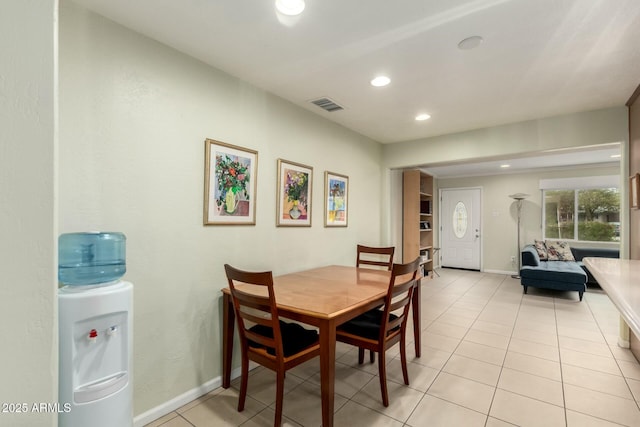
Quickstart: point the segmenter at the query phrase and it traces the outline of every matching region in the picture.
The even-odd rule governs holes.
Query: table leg
[[[412,298],[413,321],[414,329],[414,333],[415,351],[416,357],[421,357],[421,312],[420,308],[421,294],[421,281],[422,280],[418,279],[416,287],[414,290]]]
[[[223,364],[222,387],[226,389],[230,387],[231,368],[232,360],[234,327],[235,317],[230,295],[226,293],[223,293]]]
[[[330,320],[326,320],[319,325],[320,355],[321,390],[322,412],[322,427],[333,427],[334,403],[335,379],[335,362],[336,340],[336,323]]]
[[[619,316],[619,329],[618,346],[622,348],[630,348],[630,341],[631,333],[628,325],[622,316]]]

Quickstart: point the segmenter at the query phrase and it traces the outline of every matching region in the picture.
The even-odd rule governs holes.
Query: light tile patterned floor
[[[422,357],[415,359],[409,349],[411,386],[403,385],[398,353],[396,348],[388,353],[389,408],[382,407],[376,365],[367,363],[358,367],[356,350],[346,345],[338,345],[336,370],[335,425],[352,427],[451,426],[477,426],[492,427],[516,425],[525,426],[640,426],[640,366],[629,350],[617,347],[618,313],[606,295],[600,289],[588,289],[583,302],[578,302],[577,292],[561,293],[530,288],[528,295],[523,295],[519,281],[504,275],[442,269],[441,276],[422,284]],[[272,426],[274,413],[275,375],[262,367],[250,373],[248,402],[243,413],[237,413],[238,379],[229,390],[218,389],[148,425],[168,427]],[[321,426],[319,379],[319,366],[317,358],[287,373],[284,407],[284,426]]]

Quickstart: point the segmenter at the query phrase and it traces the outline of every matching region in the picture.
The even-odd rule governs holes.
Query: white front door
[[[481,222],[481,188],[469,188],[465,189],[441,189],[440,217],[441,266],[476,270],[480,270],[481,234],[480,226]]]

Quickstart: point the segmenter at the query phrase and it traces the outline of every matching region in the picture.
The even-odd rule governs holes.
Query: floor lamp
[[[520,241],[521,215],[522,208],[522,204],[523,200],[530,196],[529,194],[520,193],[516,193],[508,196],[513,199],[517,202],[517,257],[517,270],[516,274],[511,276],[513,278],[519,279],[521,275],[519,275],[521,264],[521,257],[520,250],[521,252]]]

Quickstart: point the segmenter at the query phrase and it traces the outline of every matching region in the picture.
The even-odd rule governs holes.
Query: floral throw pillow
[[[546,245],[548,254],[548,260],[567,261],[576,261],[572,253],[568,242],[562,241],[546,241]]]
[[[534,245],[539,257],[541,261],[546,261],[548,258],[548,251],[546,246],[545,241],[539,240],[534,240]]]

